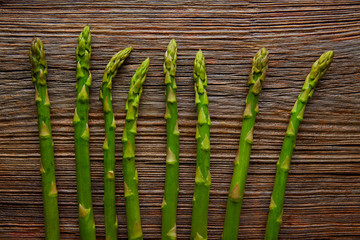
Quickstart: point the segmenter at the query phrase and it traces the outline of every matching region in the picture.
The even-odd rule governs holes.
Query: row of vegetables
[[[86,26],[79,36],[76,51],[76,89],[77,93],[76,106],[73,121],[74,127],[79,223],[81,239],[87,240],[96,239],[96,235],[92,204],[90,171],[88,114],[89,110],[89,91],[92,84],[92,76],[90,72],[91,44],[90,26]],[[35,87],[35,100],[38,110],[38,122],[41,158],[41,169],[46,239],[60,239],[59,218],[55,175],[54,154],[50,117],[50,102],[47,89],[47,64],[43,44],[39,38],[34,38],[31,44],[30,57],[32,68],[32,77]],[[244,112],[238,152],[234,162],[234,170],[229,192],[223,233],[222,238],[225,240],[238,238],[239,221],[253,140],[253,135],[256,116],[259,112],[258,101],[268,66],[269,54],[266,48],[261,48],[254,57],[248,82],[249,88]],[[206,88],[208,84],[204,55],[200,49],[195,58],[193,76],[195,81],[194,88],[198,119],[196,128],[197,154],[191,230],[191,239],[207,239],[207,227],[209,192],[211,184],[210,163],[210,131],[211,121],[208,109],[209,101]],[[162,239],[176,239],[176,220],[179,185],[179,130],[176,92],[177,88],[175,80],[177,56],[177,44],[173,38],[169,44],[165,53],[163,66],[166,89],[166,110],[165,115],[167,131],[166,172],[164,196],[162,204]],[[330,66],[334,55],[333,51],[327,51],[315,62],[306,78],[300,94],[294,105],[277,165],[276,176],[270,203],[265,239],[277,239],[282,222],[283,206],[287,179],[298,130],[308,101],[313,95],[316,85]],[[122,137],[123,149],[123,171],[128,239],[143,239],[140,213],[138,189],[138,174],[135,165],[135,137],[137,133],[137,123],[139,104],[149,66],[149,57],[139,67],[131,79],[126,106],[126,120]],[[117,71],[133,50],[130,46],[114,55],[105,68],[99,95],[103,108],[105,127],[105,139],[102,147],[104,154],[104,211],[106,240],[117,239],[118,224],[115,199],[115,133],[116,125],[112,104],[112,83]]]

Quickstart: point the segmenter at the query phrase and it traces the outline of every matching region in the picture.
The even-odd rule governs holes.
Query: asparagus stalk
[[[112,81],[116,74],[118,69],[129,55],[133,47],[129,47],[119,52],[112,57],[105,69],[100,91],[100,97],[103,107],[105,127],[105,140],[103,145],[104,157],[104,199],[105,233],[107,240],[117,239],[117,234],[118,224],[116,212],[115,193],[115,131],[116,125],[111,101],[112,101],[111,91],[112,85]]]
[[[299,126],[302,120],[307,102],[312,96],[316,86],[319,81],[329,68],[333,59],[334,53],[333,51],[328,51],[321,55],[319,59],[314,63],[310,72],[307,76],[301,92],[291,111],[291,115],[288,127],[285,136],[279,160],[278,160],[275,180],[269,208],[269,212],[265,237],[268,240],[278,239],[278,236],[282,222],[283,208],[284,199],[287,179],[291,161]]]
[[[173,38],[168,45],[167,50],[164,56],[164,63],[163,68],[165,76],[166,92],[165,91],[166,99],[166,110],[165,117],[167,125],[167,144],[166,167],[165,189],[162,207],[162,240],[172,240],[176,239],[176,220],[177,204],[179,181],[178,183],[179,171],[179,137],[180,133],[178,127],[178,113],[176,99],[176,90],[177,88],[175,80],[177,53],[177,47],[176,42]]]
[[[76,107],[73,120],[74,130],[76,167],[77,179],[78,208],[80,233],[81,239],[87,240],[96,239],[96,235],[92,204],[91,187],[90,165],[89,152],[89,128],[88,123],[89,101],[89,93],[92,81],[92,76],[89,70],[90,66],[91,50],[91,40],[90,27],[87,25],[80,34],[78,38],[78,45],[75,52],[77,64],[76,71],[76,77],[77,81],[76,88],[77,94]]]
[[[262,89],[262,83],[264,82],[266,73],[269,55],[268,51],[264,47],[257,52],[257,53],[253,59],[252,68],[248,81],[249,91],[246,101],[246,105],[243,116],[243,121],[238,151],[234,163],[234,171],[228,197],[224,228],[222,239],[226,240],[234,239],[238,239],[238,232],[240,215],[243,199],[245,186],[248,170],[249,162],[253,140],[253,135],[255,120],[259,110],[258,103],[259,94]]]
[[[143,235],[141,225],[138,189],[138,176],[135,164],[135,136],[137,132],[136,128],[137,124],[138,113],[140,98],[142,93],[144,80],[145,81],[149,66],[149,58],[147,58],[136,71],[131,80],[128,96],[125,108],[126,112],[126,118],[125,127],[122,138],[123,146],[123,167],[124,187],[124,191],[126,210],[127,224],[128,238],[131,240],[143,239]]]
[[[195,103],[197,107],[198,122],[196,130],[197,148],[196,174],[195,177],[195,188],[193,198],[192,224],[191,229],[191,239],[201,240],[202,239],[207,239],[208,206],[209,200],[209,191],[211,183],[210,164],[210,124],[211,126],[210,116],[208,110],[208,99],[206,89],[208,80],[206,73],[205,59],[201,50],[199,50],[194,61],[194,69],[193,74],[195,82]]]
[[[57,196],[58,194],[55,177],[54,153],[53,146],[54,146],[51,129],[50,110],[50,103],[48,95],[46,79],[47,77],[47,63],[45,57],[45,53],[42,41],[38,38],[34,38],[31,43],[31,47],[29,57],[32,68],[32,78],[35,88],[35,101],[37,105],[38,113],[38,124],[41,160],[40,165],[40,171],[42,179],[43,207],[44,207],[45,235],[46,239],[60,239],[59,220]]]

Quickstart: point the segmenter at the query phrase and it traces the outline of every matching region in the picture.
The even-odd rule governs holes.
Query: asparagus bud
[[[277,239],[282,222],[283,206],[285,194],[286,184],[292,156],[300,123],[302,122],[305,109],[307,102],[312,96],[316,86],[319,81],[329,68],[333,60],[334,52],[332,51],[328,51],[321,55],[319,59],[314,63],[310,72],[307,76],[301,92],[291,111],[291,115],[288,127],[285,136],[279,159],[277,163],[277,167],[275,180],[269,208],[269,212],[265,237],[265,239],[270,240]]]
[[[119,52],[112,57],[105,69],[100,90],[100,97],[103,107],[105,127],[105,138],[103,146],[104,156],[104,205],[105,227],[106,240],[113,240],[117,239],[118,220],[117,220],[115,196],[115,131],[116,125],[112,105],[112,98],[111,91],[113,78],[116,76],[118,69],[129,55],[133,47],[129,47]]]
[[[166,100],[166,110],[165,117],[167,125],[166,172],[164,197],[162,204],[162,240],[172,240],[176,239],[176,221],[177,203],[179,182],[179,136],[180,134],[178,126],[178,113],[176,97],[176,90],[177,88],[175,80],[177,53],[177,47],[176,42],[173,38],[169,43],[164,56],[164,63],[163,67],[165,76],[166,92],[165,90]]]
[[[205,61],[204,55],[201,50],[199,50],[194,61],[194,69],[193,74],[195,82],[194,88],[195,90],[195,103],[197,107],[197,112],[198,118],[196,131],[197,147],[196,173],[195,176],[195,186],[193,200],[192,222],[191,231],[191,239],[207,239],[208,206],[209,200],[209,192],[211,183],[210,164],[210,124],[211,126],[210,116],[208,110],[208,98],[206,89],[207,85],[207,80]]]
[[[138,176],[135,164],[135,136],[137,132],[136,128],[137,124],[138,112],[140,99],[143,89],[143,84],[145,81],[149,66],[149,58],[147,58],[140,66],[132,77],[125,109],[126,111],[126,116],[125,127],[122,138],[123,146],[123,166],[124,188],[125,201],[127,222],[128,238],[134,240],[143,239],[143,235],[141,225],[138,189]]]
[[[239,220],[243,199],[245,186],[248,170],[252,144],[253,144],[253,134],[255,122],[255,119],[259,111],[258,104],[259,93],[261,92],[262,84],[265,79],[266,72],[268,65],[269,53],[265,48],[261,48],[253,58],[252,67],[248,82],[249,88],[249,92],[245,102],[246,104],[243,116],[243,121],[238,151],[234,163],[234,171],[228,197],[224,228],[222,239],[226,240],[229,239],[238,239]]]
[[[38,122],[39,136],[41,160],[40,165],[40,171],[42,179],[43,206],[44,208],[45,234],[46,239],[60,239],[59,223],[59,219],[57,197],[58,193],[56,187],[54,157],[53,142],[51,129],[50,112],[50,102],[47,89],[46,76],[47,78],[47,64],[43,44],[39,38],[34,38],[31,43],[30,55],[29,56],[32,67],[32,78],[35,88],[35,101],[37,105],[38,113]]]

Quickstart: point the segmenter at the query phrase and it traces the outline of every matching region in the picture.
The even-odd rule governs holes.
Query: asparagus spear
[[[245,186],[248,169],[251,150],[253,139],[253,134],[256,116],[258,113],[258,102],[259,94],[262,89],[262,83],[264,82],[266,73],[269,55],[268,51],[264,47],[257,52],[257,53],[253,59],[252,68],[249,78],[248,84],[249,86],[249,92],[246,101],[246,105],[243,116],[243,121],[238,152],[234,162],[234,171],[228,197],[224,229],[222,239],[226,240],[229,239],[238,239],[238,235],[239,221]]]
[[[81,239],[87,240],[96,239],[96,235],[92,204],[91,187],[90,165],[89,154],[89,128],[88,123],[89,101],[89,93],[92,81],[92,76],[89,70],[90,66],[91,50],[91,40],[90,27],[87,25],[80,34],[78,38],[78,45],[75,52],[77,64],[76,71],[76,77],[77,81],[76,88],[77,94],[76,107],[73,120],[74,130],[75,150],[77,181],[78,208],[79,214],[79,226]]]
[[[112,85],[112,81],[116,74],[118,69],[129,55],[133,47],[129,47],[119,52],[112,57],[105,69],[100,91],[100,100],[102,101],[105,125],[105,140],[103,145],[104,157],[104,190],[105,230],[106,240],[117,239],[117,234],[118,224],[116,212],[115,193],[115,131],[116,125],[111,101],[112,101],[111,91]]]
[[[50,103],[46,84],[47,70],[47,65],[43,44],[39,38],[34,38],[31,43],[30,55],[29,56],[32,67],[32,79],[35,86],[35,100],[38,110],[38,123],[40,147],[41,158],[40,167],[40,171],[42,179],[43,207],[44,205],[45,234],[46,239],[60,239],[59,223],[59,219],[57,197],[58,193],[56,187],[54,157],[53,142],[51,129],[50,114]]]
[[[299,126],[302,120],[307,102],[312,96],[316,86],[319,81],[329,68],[333,59],[334,53],[333,51],[328,51],[321,55],[319,59],[314,63],[310,72],[307,76],[301,92],[291,111],[291,115],[280,155],[279,161],[277,163],[277,167],[275,180],[269,208],[269,212],[265,237],[268,240],[278,239],[278,236],[282,222],[283,207],[286,185],[289,170]]]
[[[195,82],[195,103],[197,107],[198,122],[196,130],[197,148],[196,174],[195,177],[195,188],[193,198],[192,227],[191,225],[191,239],[201,240],[202,239],[207,239],[208,204],[209,202],[209,191],[211,183],[210,166],[210,124],[211,126],[210,116],[208,110],[208,99],[206,89],[208,80],[206,73],[205,59],[201,50],[199,50],[194,61],[194,69],[193,74]]]
[[[125,127],[122,138],[123,146],[123,166],[124,188],[127,222],[128,238],[131,240],[143,239],[143,235],[141,225],[138,189],[138,176],[135,164],[135,136],[137,132],[136,128],[137,124],[138,111],[141,94],[142,94],[143,86],[149,66],[149,58],[147,58],[140,66],[132,77],[127,100],[125,108],[126,112],[126,118]]]
[[[166,110],[165,117],[167,124],[167,145],[166,168],[166,173],[164,197],[162,205],[162,239],[172,240],[176,239],[176,220],[177,204],[179,181],[178,183],[179,171],[179,135],[180,133],[178,127],[178,113],[176,99],[176,90],[177,88],[175,80],[177,53],[177,47],[176,42],[173,38],[168,45],[167,50],[164,56],[165,61],[163,67],[165,76],[166,92],[165,91],[166,99]]]

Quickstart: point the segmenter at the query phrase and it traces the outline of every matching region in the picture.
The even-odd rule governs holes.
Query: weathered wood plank
[[[145,239],[159,239],[161,230],[161,205],[165,173],[166,128],[164,119],[165,101],[162,70],[163,54],[170,38],[176,38],[179,50],[177,75],[180,140],[180,185],[178,217],[178,239],[189,239],[195,170],[196,144],[194,137],[196,122],[192,74],[193,58],[200,47],[205,53],[209,79],[208,94],[210,103],[209,109],[213,124],[211,130],[211,160],[212,182],[209,211],[209,239],[219,239],[222,232],[227,194],[232,174],[232,162],[237,149],[251,60],[258,48],[265,46],[270,50],[269,71],[259,101],[260,111],[255,128],[253,149],[240,224],[240,239],[260,239],[264,236],[269,202],[275,171],[275,166],[281,147],[291,108],[312,64],[322,52],[332,49],[336,52],[333,65],[320,83],[306,110],[304,120],[300,128],[287,188],[281,238],[302,239],[319,239],[330,238],[355,239],[360,237],[360,69],[360,3],[353,1],[308,1],[276,2],[267,0],[242,2],[212,1],[203,2],[191,1],[61,1],[4,1],[0,2],[0,239],[40,239],[44,237],[37,124],[37,116],[28,58],[30,42],[33,36],[39,36],[44,42],[49,67],[48,84],[55,149],[57,182],[58,186],[61,232],[63,239],[78,239],[76,185],[72,119],[75,105],[75,48],[78,34],[86,23],[91,24],[93,57],[91,64],[93,79],[90,107],[91,158],[94,211],[99,240],[104,238],[103,205],[103,155],[101,148],[104,136],[103,117],[98,95],[102,74],[106,64],[114,53],[130,45],[134,47],[134,51],[119,72],[113,85],[113,103],[117,125],[116,167],[117,209],[119,220],[119,239],[126,239],[126,226],[122,179],[121,135],[124,125],[124,109],[130,78],[143,59],[149,56],[151,61],[149,73],[145,85],[139,114],[136,159],[139,175],[140,204]]]

